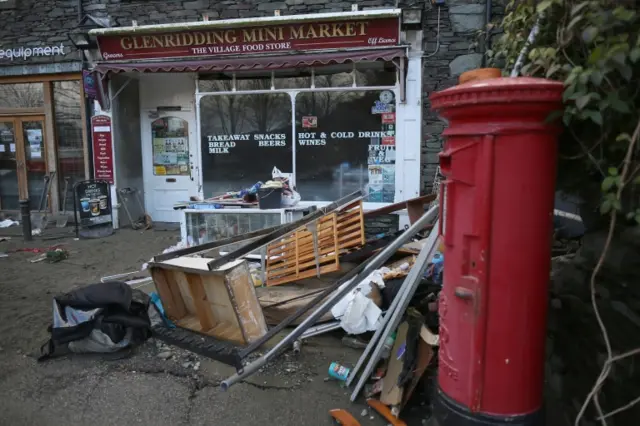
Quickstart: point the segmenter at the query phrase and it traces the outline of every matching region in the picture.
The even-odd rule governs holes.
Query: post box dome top
[[[472,81],[434,93],[430,96],[431,108],[437,110],[475,105],[517,104],[544,103],[558,104],[562,102],[562,95],[564,87],[562,82],[538,78],[522,77],[504,77],[498,78]]]

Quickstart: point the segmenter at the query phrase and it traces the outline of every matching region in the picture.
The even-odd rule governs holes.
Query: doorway
[[[0,117],[0,210],[16,211],[20,209],[19,200],[29,198],[31,210],[39,209],[40,198],[44,189],[44,180],[47,173],[47,161],[44,126],[45,119],[44,115],[31,115],[27,116],[16,116]]]
[[[147,126],[148,130],[145,134],[149,139],[143,141],[144,180],[146,209],[151,215],[155,222],[164,222],[168,223],[180,221],[180,212],[173,209],[174,205],[180,202],[188,201],[191,196],[198,194],[198,181],[197,170],[194,159],[198,148],[196,142],[195,129],[191,122],[192,114],[185,112],[176,112],[168,116],[148,120],[143,126]]]

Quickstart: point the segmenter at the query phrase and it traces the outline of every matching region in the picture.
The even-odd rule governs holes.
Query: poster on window
[[[29,153],[31,159],[42,159],[42,141],[43,143],[42,129],[26,129],[26,134],[29,147]]]
[[[154,174],[163,176],[167,175],[178,176],[187,176],[190,174],[189,169],[189,151],[188,124],[186,120],[174,117],[165,117],[156,120],[151,124],[152,128],[153,160]]]
[[[378,165],[369,165],[368,168],[368,202],[383,202],[383,170],[382,166]]]

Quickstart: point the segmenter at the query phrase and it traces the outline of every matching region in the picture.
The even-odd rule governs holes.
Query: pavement
[[[287,426],[334,424],[327,411],[334,408],[346,408],[364,425],[387,425],[377,414],[369,412],[363,402],[351,405],[348,391],[338,381],[327,379],[327,369],[332,361],[354,365],[360,351],[344,347],[340,341],[341,334],[316,337],[306,341],[300,354],[287,353],[247,381],[234,386],[224,393],[218,383],[235,371],[231,367],[151,339],[124,359],[110,360],[98,355],[71,355],[39,363],[36,358],[40,346],[47,338],[46,329],[51,318],[51,299],[53,294],[98,281],[100,277],[132,270],[177,240],[177,233],[152,231],[142,232],[121,230],[116,235],[99,240],[75,240],[71,237],[55,241],[36,241],[25,244],[15,237],[10,241],[0,242],[0,250],[10,254],[0,260],[0,390],[0,426],[69,426],[144,425],[163,426],[236,424],[246,426],[280,425]],[[62,244],[69,250],[70,258],[55,264],[28,262],[35,254],[15,251],[19,248],[48,246],[52,244]]]

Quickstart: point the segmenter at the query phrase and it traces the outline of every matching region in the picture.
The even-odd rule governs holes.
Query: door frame
[[[0,84],[13,84],[36,83],[43,84],[44,106],[32,108],[0,108],[0,120],[7,121],[7,119],[38,116],[44,117],[43,138],[45,142],[45,150],[47,173],[58,171],[58,138],[56,133],[53,86],[55,82],[64,81],[80,81],[81,122],[83,158],[85,171],[84,179],[90,179],[92,174],[90,139],[87,120],[88,116],[92,112],[87,109],[93,103],[85,95],[82,73],[74,72],[71,73],[5,76],[0,77]],[[59,193],[59,180],[57,176],[50,184],[51,195],[48,208],[52,210],[60,210]],[[3,210],[0,204],[0,211],[13,213],[17,211]]]

